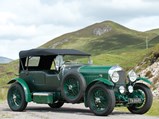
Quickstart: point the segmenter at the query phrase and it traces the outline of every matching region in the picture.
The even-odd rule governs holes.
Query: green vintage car
[[[108,115],[112,112],[115,106],[123,106],[127,107],[130,112],[137,114],[143,114],[147,112],[150,108],[152,104],[153,98],[150,88],[146,84],[152,84],[147,78],[139,77],[132,69],[128,74],[119,66],[102,66],[92,65],[92,61],[90,59],[90,54],[85,53],[77,50],[69,49],[30,49],[32,50],[21,51],[19,54],[20,57],[19,62],[19,77],[15,78],[7,83],[11,85],[8,92],[7,98],[10,109],[14,111],[23,111],[26,107],[28,102],[33,102],[41,104],[48,104],[52,108],[60,108],[65,103],[73,103],[71,104],[80,103],[84,103],[87,108],[88,106],[94,114],[99,116]],[[86,61],[87,57],[89,61],[85,64],[75,61],[79,58],[82,61]],[[84,56],[86,58],[80,58]]]

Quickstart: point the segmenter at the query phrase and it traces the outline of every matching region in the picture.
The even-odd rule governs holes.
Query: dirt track
[[[103,117],[96,116],[91,112],[90,112],[89,108],[85,108],[83,104],[64,104],[64,106],[62,108],[58,109],[52,109],[50,108],[46,105],[37,104],[33,103],[29,103],[28,106],[24,112],[15,112],[11,111],[6,103],[2,103],[4,104],[0,104],[0,119],[36,119],[90,119],[103,119],[107,118],[105,116]],[[113,111],[113,113],[112,114],[108,116],[108,118],[113,119],[149,119],[159,119],[159,117],[153,117],[142,115],[137,115],[126,112]]]

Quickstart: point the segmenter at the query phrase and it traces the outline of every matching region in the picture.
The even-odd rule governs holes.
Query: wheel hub
[[[68,88],[70,90],[72,90],[73,86],[71,85],[69,85]]]
[[[95,103],[97,104],[101,103],[101,99],[98,97],[95,98]]]
[[[15,103],[17,97],[15,96],[17,95],[13,95],[13,99]]]
[[[16,106],[20,106],[17,104],[17,96],[15,95],[13,95],[13,100]]]

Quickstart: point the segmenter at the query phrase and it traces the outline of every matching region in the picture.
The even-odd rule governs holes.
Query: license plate
[[[128,102],[130,103],[128,104],[140,103],[142,103],[142,100],[139,98],[129,98]]]

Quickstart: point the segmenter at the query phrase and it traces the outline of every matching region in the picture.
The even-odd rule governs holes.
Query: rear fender
[[[27,84],[23,79],[19,78],[14,78],[16,79],[13,79],[6,84],[11,84],[15,82],[17,82],[23,87],[25,94],[25,98],[26,102],[31,102],[32,100],[30,90]]]

